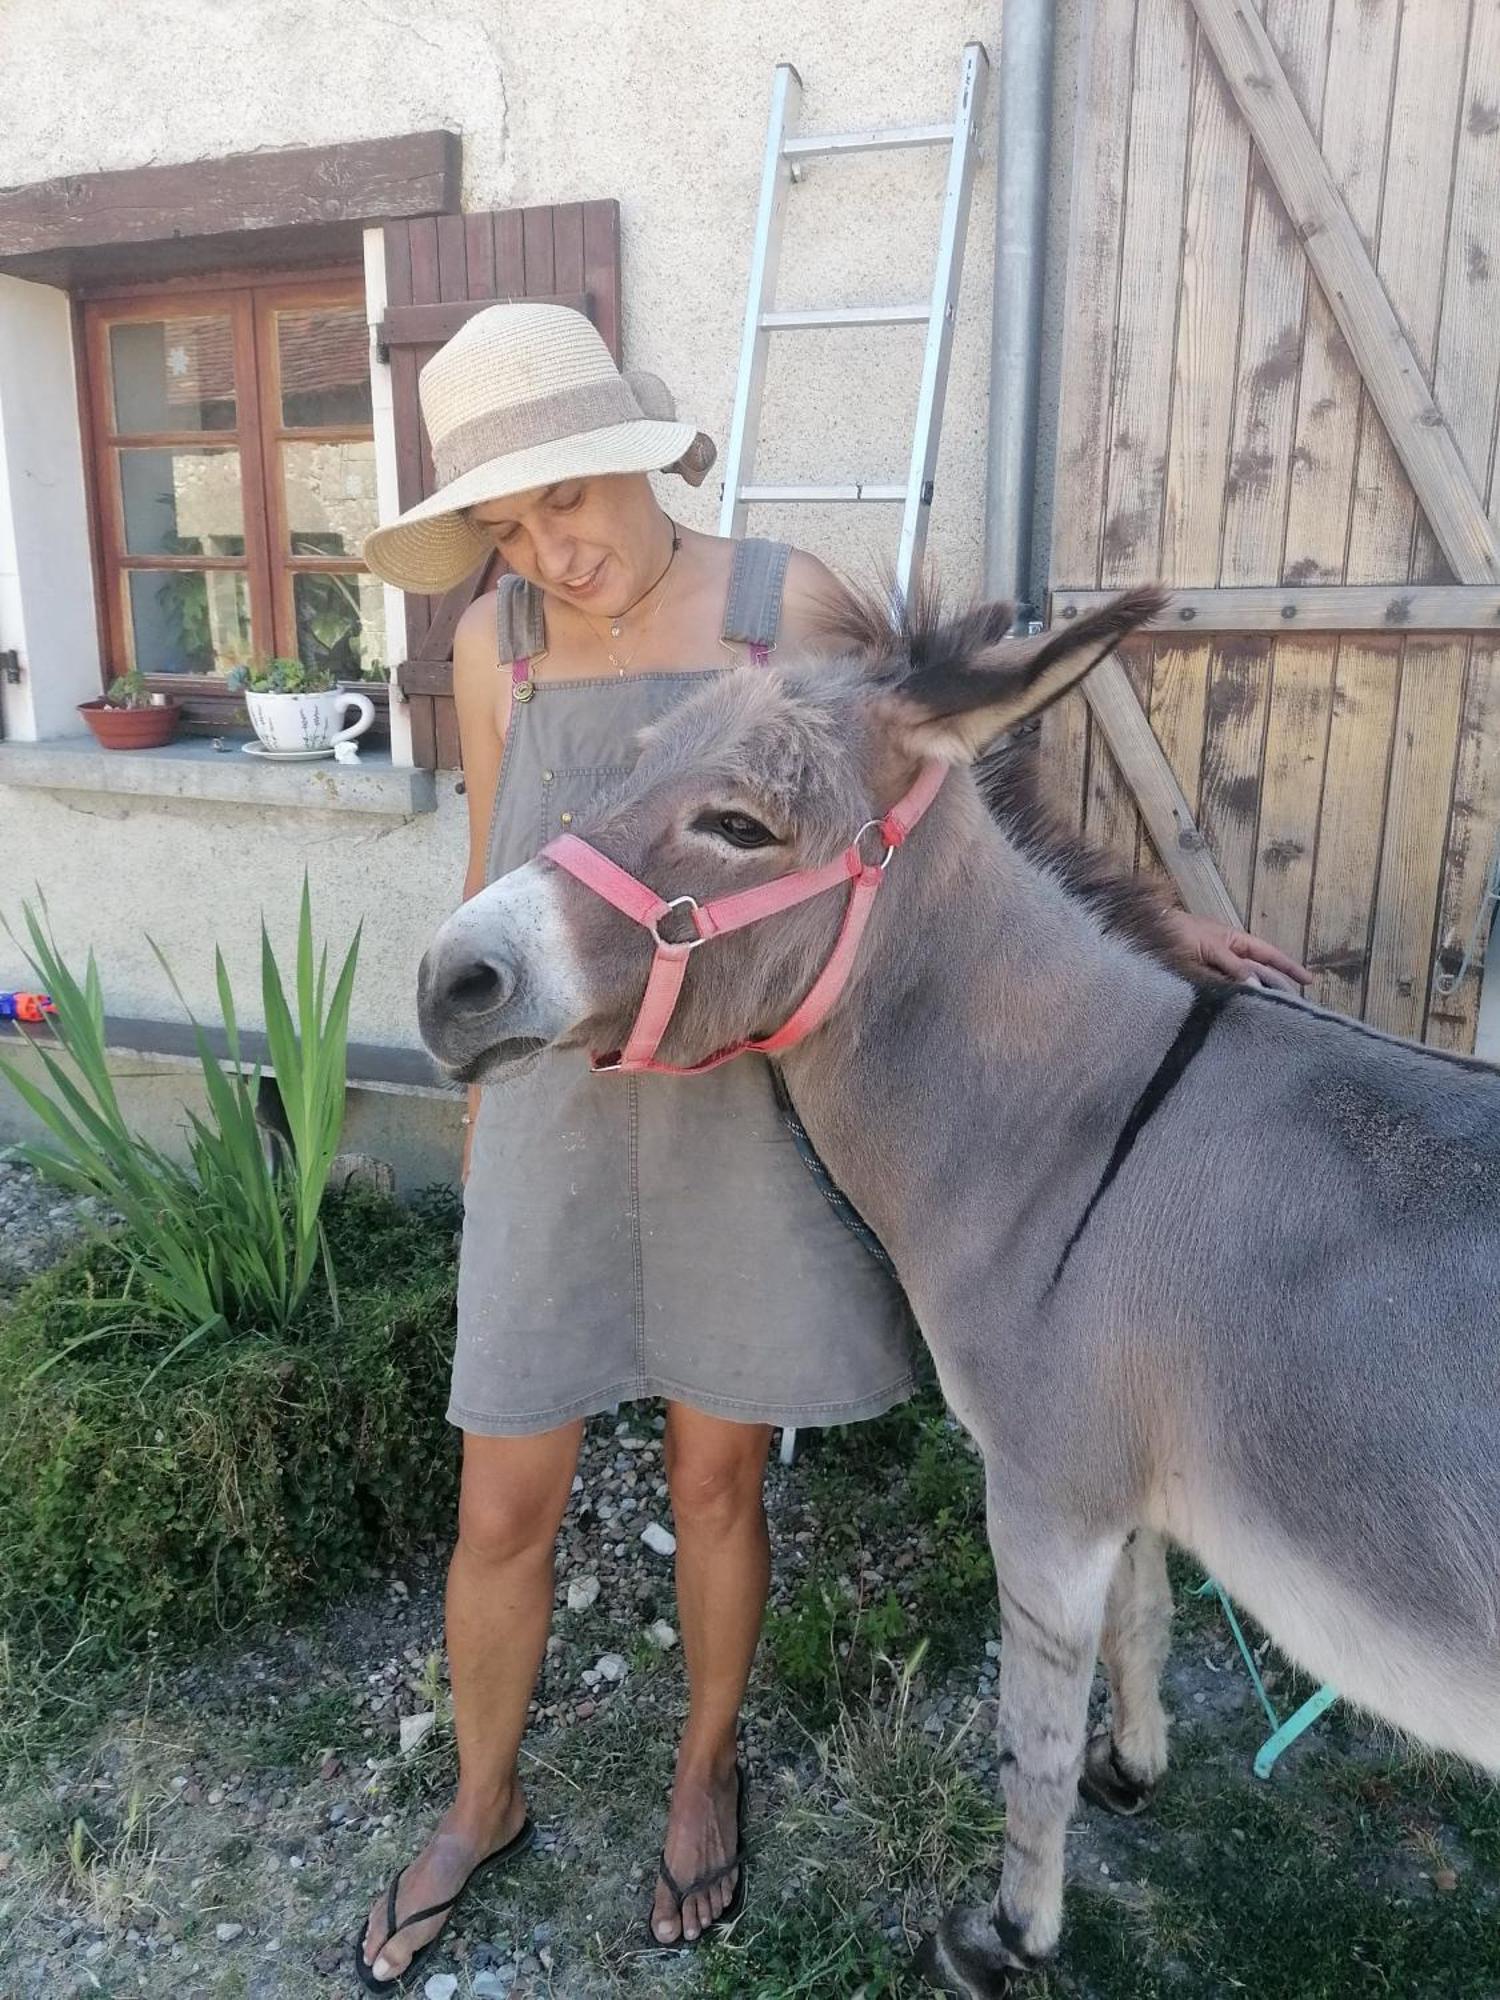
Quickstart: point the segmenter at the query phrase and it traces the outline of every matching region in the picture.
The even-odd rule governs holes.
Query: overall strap
[[[736,541],[721,636],[725,641],[746,644],[756,665],[764,666],[776,641],[781,619],[783,590],[791,551],[790,545],[756,537]]]
[[[510,571],[500,578],[496,594],[498,656],[500,664],[511,669],[512,693],[515,700],[528,700],[534,690],[531,668],[532,659],[546,653],[545,611],[541,594],[528,580]]]

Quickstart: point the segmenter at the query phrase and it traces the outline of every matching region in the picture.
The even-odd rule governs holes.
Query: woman
[[[374,1903],[354,1953],[362,1983],[385,1991],[431,1949],[476,1867],[513,1859],[532,1837],[516,1759],[553,1607],[553,1553],[587,1416],[639,1395],[666,1397],[665,1460],[676,1533],[679,1619],[690,1695],[650,1921],[658,1943],[696,1942],[740,1903],[743,1887],[737,1724],[769,1585],[762,1477],[772,1428],[832,1424],[877,1414],[911,1392],[908,1320],[902,1297],[805,1171],[761,1061],[747,1058],[696,1080],[597,1078],[579,1054],[545,1054],[525,1073],[471,1098],[458,1330],[449,1418],[464,1434],[458,1539],[449,1573],[445,1614],[460,1775],[457,1795],[425,1847]],[[462,618],[454,645],[454,685],[471,823],[466,898],[560,833],[632,759],[634,736],[705,672],[812,648],[835,583],[815,558],[765,542],[732,543],[675,526],[646,475],[672,469],[697,485],[714,459],[709,439],[673,419],[669,395],[652,377],[621,377],[589,322],[563,307],[517,304],[480,313],[424,368],[420,391],[442,489],[366,542],[369,567],[403,588],[436,592],[460,583],[496,548],[511,573]],[[1181,917],[1185,943],[1228,976],[1296,967],[1257,941]]]

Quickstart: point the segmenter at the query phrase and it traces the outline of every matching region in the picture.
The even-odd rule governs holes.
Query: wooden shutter
[[[436,484],[418,400],[417,379],[421,366],[473,313],[499,301],[534,299],[567,304],[588,313],[619,360],[620,274],[618,203],[598,202],[403,220],[385,226],[387,308],[378,336],[391,367],[400,503],[403,510],[427,496]],[[460,760],[451,682],[452,640],[459,619],[473,598],[492,584],[498,563],[493,560],[462,585],[440,598],[406,594],[406,658],[396,674],[409,703],[415,762],[424,768],[457,769]]]
[[[1477,915],[1500,820],[1500,540],[1493,520],[1500,368],[1494,301],[1500,270],[1500,6],[1481,0],[1091,0],[1083,38],[1054,519],[1052,618],[1078,616],[1095,593],[1154,576],[1180,588],[1160,635],[1125,649],[1098,685],[1050,715],[1043,735],[1047,778],[1071,821],[1148,873],[1165,863],[1201,907],[1229,907],[1315,968],[1319,1001],[1449,1048],[1473,1047],[1479,977],[1447,989]]]

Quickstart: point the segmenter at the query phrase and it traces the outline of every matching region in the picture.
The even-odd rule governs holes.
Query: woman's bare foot
[[[476,1811],[457,1801],[442,1818],[429,1841],[402,1874],[397,1897],[397,1922],[411,1912],[440,1903],[459,1892],[475,1865],[520,1832],[527,1806],[519,1784],[514,1784],[500,1802]],[[436,1935],[447,1918],[447,1911],[399,1932],[386,1949],[387,1895],[383,1887],[371,1905],[362,1944],[363,1957],[378,1979],[398,1978],[418,1950]]]
[[[735,1749],[732,1745],[706,1768],[679,1763],[670,1806],[664,1848],[664,1860],[678,1884],[686,1884],[732,1860],[738,1849],[738,1785]],[[688,1897],[681,1907],[667,1882],[659,1878],[651,1918],[652,1935],[663,1945],[696,1941],[731,1903],[737,1887],[739,1870],[735,1867],[705,1890]]]

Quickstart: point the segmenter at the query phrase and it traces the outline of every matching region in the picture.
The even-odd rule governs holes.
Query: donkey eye
[[[738,849],[749,850],[776,844],[776,836],[766,827],[750,815],[737,811],[706,812],[694,822],[694,830],[712,835]]]

